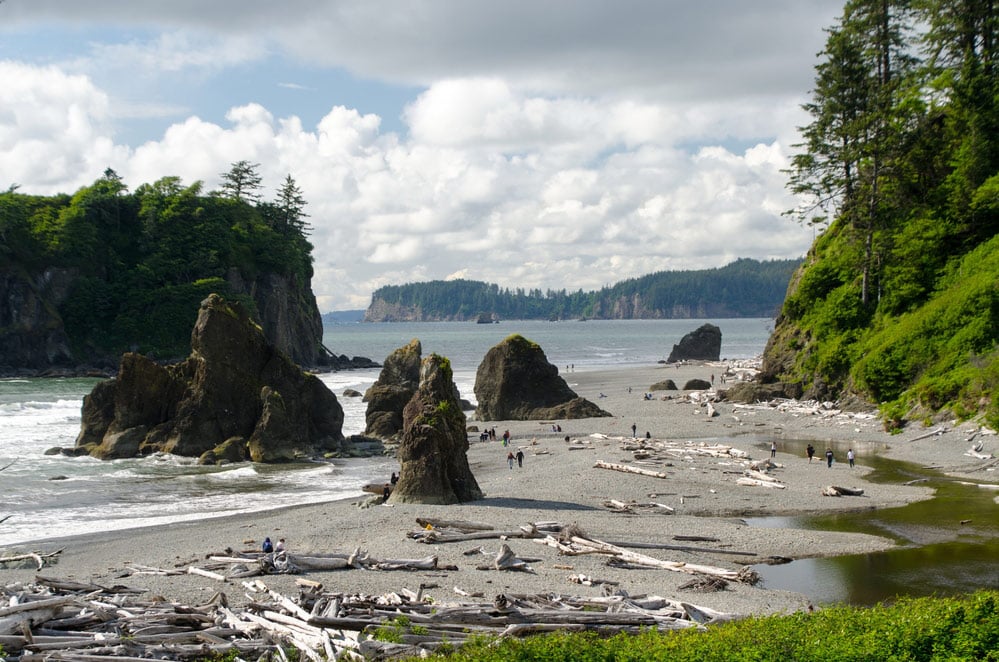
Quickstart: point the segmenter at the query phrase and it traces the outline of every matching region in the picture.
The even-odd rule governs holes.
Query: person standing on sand
[[[505,430],[503,434],[503,447],[507,447],[509,443],[511,436],[509,430]]]
[[[808,444],[806,449],[806,453],[809,460],[809,463],[811,463],[814,456],[815,452],[814,446],[812,444]]]
[[[855,454],[851,447],[848,451],[847,456],[850,468],[853,468],[855,465]]]
[[[834,459],[834,455],[832,449],[827,449],[825,455],[827,462],[827,467],[831,468]]]
[[[775,458],[777,449],[776,441],[775,440],[771,442],[771,458]]]
[[[637,437],[637,426],[634,422],[631,427],[632,431],[632,437],[635,438]]]
[[[515,455],[518,465],[518,467],[522,468],[523,464],[524,456],[522,449],[518,449],[516,456]]]
[[[512,470],[515,457],[513,453],[509,452],[507,457],[509,468]]]

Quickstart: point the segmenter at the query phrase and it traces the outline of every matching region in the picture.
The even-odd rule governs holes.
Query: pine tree
[[[223,197],[248,203],[256,203],[260,197],[259,191],[262,187],[262,179],[258,172],[259,164],[252,164],[244,159],[234,163],[228,172],[219,174],[222,179],[221,192]]]

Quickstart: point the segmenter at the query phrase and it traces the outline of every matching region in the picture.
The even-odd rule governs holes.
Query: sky
[[[587,291],[653,272],[721,267],[738,258],[777,259],[802,257],[816,232],[782,215],[797,204],[786,190],[786,169],[807,118],[800,105],[808,99],[825,33],[842,11],[842,0],[346,0],[265,2],[258,0],[0,0],[0,188],[35,194],[71,193],[113,168],[132,189],[170,175],[215,190],[233,162],[258,163],[267,200],[290,173],[307,199],[315,270],[312,286],[321,312],[366,308],[378,286],[463,277],[515,289]]]

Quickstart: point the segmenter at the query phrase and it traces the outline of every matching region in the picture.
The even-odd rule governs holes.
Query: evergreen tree
[[[277,212],[278,229],[285,232],[292,231],[304,237],[312,233],[309,225],[304,219],[309,216],[304,211],[307,202],[292,176],[289,173],[277,193],[277,197],[274,204]]]
[[[259,164],[253,164],[245,160],[241,160],[232,164],[230,171],[220,174],[222,179],[221,192],[223,197],[248,203],[253,203],[258,201],[260,197],[259,191],[262,187],[262,179],[258,172]]]

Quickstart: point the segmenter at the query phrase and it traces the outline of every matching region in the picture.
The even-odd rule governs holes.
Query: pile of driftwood
[[[500,594],[490,601],[433,601],[409,590],[377,596],[350,595],[325,591],[321,584],[301,579],[299,595],[294,599],[268,589],[259,579],[243,583],[250,602],[242,609],[229,609],[226,596],[220,592],[204,605],[186,606],[155,598],[142,598],[141,592],[122,586],[108,587],[39,577],[34,584],[6,586],[1,592],[5,606],[0,608],[0,641],[9,659],[24,662],[54,661],[95,662],[102,660],[190,660],[233,652],[242,660],[287,659],[286,651],[297,648],[299,660],[374,659],[413,655],[460,645],[472,637],[516,637],[552,631],[594,631],[609,635],[651,628],[666,630],[690,628],[730,620],[737,616],[661,597],[617,595],[593,597]]]
[[[695,575],[706,575],[725,580],[755,584],[760,578],[749,565],[737,570],[686,562],[663,560],[634,552],[627,548],[656,549],[755,556],[753,553],[720,549],[697,548],[686,546],[626,541],[609,543],[588,536],[574,525],[565,525],[551,521],[530,523],[517,529],[495,530],[489,524],[463,521],[421,518],[416,521],[423,527],[408,534],[409,538],[428,544],[435,544],[497,539],[523,538],[556,549],[560,555],[598,554],[606,556],[608,565],[620,568],[655,568]],[[529,559],[517,558],[504,543],[489,569],[530,571]],[[483,553],[480,547],[464,554]]]

